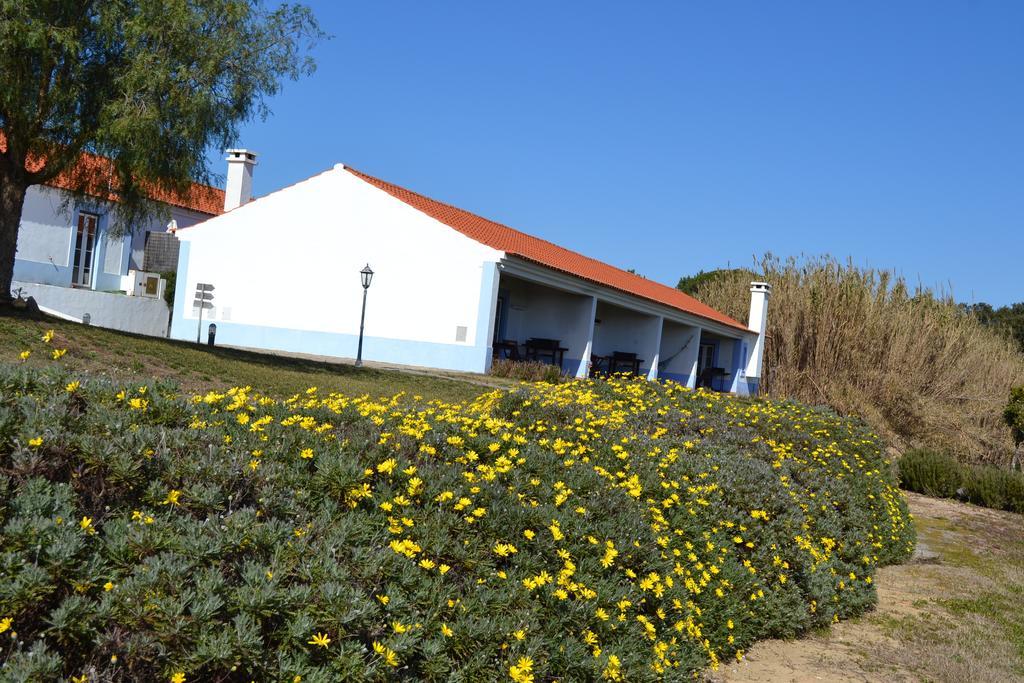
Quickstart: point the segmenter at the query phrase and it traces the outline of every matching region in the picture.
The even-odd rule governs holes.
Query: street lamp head
[[[374,272],[368,264],[360,271],[362,286],[364,289],[368,289],[371,283]]]

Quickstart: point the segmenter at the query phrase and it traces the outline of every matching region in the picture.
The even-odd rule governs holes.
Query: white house
[[[769,286],[758,282],[752,287],[751,326],[744,325],[678,291],[339,164],[329,170],[177,233],[181,241],[171,337],[183,339],[207,338],[207,324],[215,323],[217,344],[342,357],[356,356],[363,292],[358,273],[368,263],[375,273],[368,294],[363,355],[366,360],[483,373],[496,355],[532,356],[560,364],[565,372],[581,377],[594,370],[637,369],[651,378],[665,377],[693,386],[699,377],[716,388],[746,394],[756,391],[760,375]],[[256,157],[244,151],[235,152],[235,190],[229,173],[229,197],[250,181]],[[201,330],[195,300],[197,284],[213,285],[213,309],[204,310]]]
[[[114,234],[112,217],[117,197],[108,188],[78,199],[69,190],[69,178],[80,172],[88,172],[102,188],[102,178],[113,176],[109,159],[91,154],[82,154],[74,169],[58,176],[46,185],[30,187],[25,198],[19,229],[13,275],[13,289],[34,297],[44,310],[76,319],[88,314],[93,324],[131,331],[164,335],[167,330],[169,311],[160,299],[158,290],[140,290],[128,275],[130,271],[176,269],[176,240],[164,240],[169,218],[178,228],[194,225],[222,212],[225,207],[225,191],[195,183],[181,196],[158,191],[151,198],[165,204],[165,215],[135,227],[125,236]],[[128,299],[118,293],[126,291],[151,295],[150,301]],[[147,278],[146,284],[152,284],[154,278]],[[162,249],[153,249],[157,241]]]

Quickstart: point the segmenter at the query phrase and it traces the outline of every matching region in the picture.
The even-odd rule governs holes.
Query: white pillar
[[[769,296],[771,291],[771,285],[765,282],[751,282],[751,300],[750,311],[748,321],[748,328],[757,335],[754,341],[746,367],[746,377],[748,381],[758,381],[762,373]]]
[[[653,327],[652,341],[651,350],[649,354],[652,360],[648,374],[648,380],[657,380],[659,371],[658,367],[660,356],[660,350],[663,330],[664,320],[663,316],[655,316],[652,323]]]
[[[597,301],[596,297],[590,296],[588,302],[584,302],[583,307],[586,316],[583,325],[586,332],[586,340],[584,350],[581,356],[580,364],[576,373],[576,378],[585,378],[589,376],[590,365],[590,361],[592,353]]]
[[[256,153],[245,149],[226,149],[228,166],[225,191],[224,210],[228,211],[248,203],[252,198],[252,188],[253,170],[256,163]]]
[[[688,377],[686,386],[691,389],[696,387],[699,356],[699,350],[701,341],[702,331],[701,327],[694,327],[692,340],[684,353],[684,362],[687,369]]]

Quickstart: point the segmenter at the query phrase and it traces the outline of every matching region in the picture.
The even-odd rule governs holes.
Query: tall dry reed
[[[1007,465],[1014,448],[1001,414],[1012,386],[1024,384],[1024,357],[1009,339],[984,327],[957,308],[951,297],[919,287],[911,291],[903,278],[890,271],[859,268],[828,257],[782,260],[768,255],[760,265],[761,276],[771,284],[763,389],[771,397],[827,404],[844,413],[859,415],[899,450],[920,446],[942,449],[968,461]],[[700,286],[698,299],[744,321],[749,305],[749,273],[734,271]]]

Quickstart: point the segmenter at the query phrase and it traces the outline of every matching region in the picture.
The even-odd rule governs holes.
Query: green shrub
[[[0,631],[0,679],[15,680],[165,681],[184,676],[188,681],[485,680],[656,680],[689,678],[710,664],[735,657],[760,638],[788,637],[862,612],[875,602],[875,568],[905,558],[914,545],[914,530],[877,438],[855,421],[793,403],[746,400],[637,379],[538,384],[482,396],[469,404],[325,395],[315,389],[279,402],[244,388],[187,399],[166,385],[124,385],[20,368],[0,367]]]
[[[159,274],[166,282],[164,296],[165,301],[169,307],[173,310],[176,285],[176,271],[164,272]]]
[[[986,465],[966,465],[945,454],[929,450],[919,449],[909,451],[900,458],[899,467],[901,486],[906,489],[932,496],[948,498],[958,498],[984,507],[1024,513],[1024,473],[1005,470]]]
[[[942,453],[926,449],[915,449],[907,452],[899,460],[900,481],[903,488],[935,497],[954,498],[963,484],[964,468],[956,459]]]

